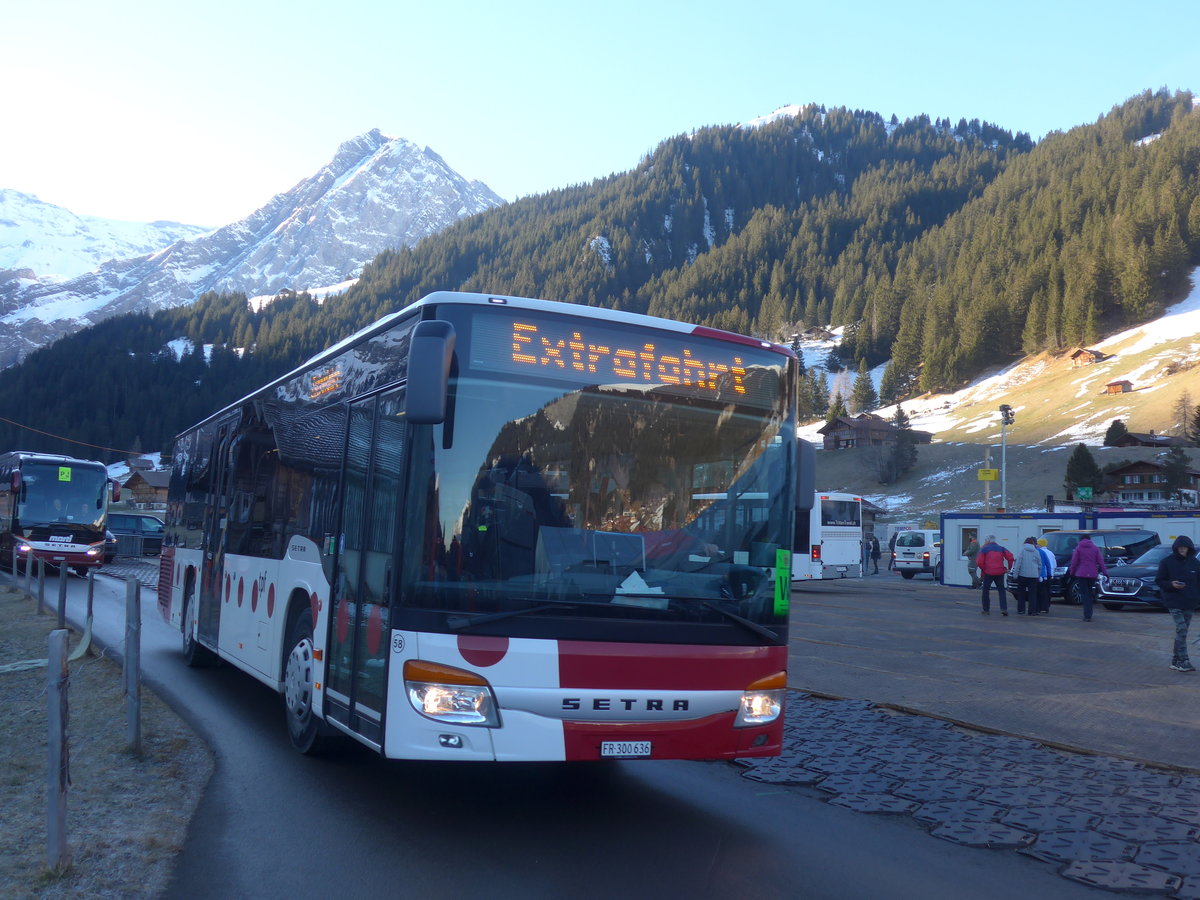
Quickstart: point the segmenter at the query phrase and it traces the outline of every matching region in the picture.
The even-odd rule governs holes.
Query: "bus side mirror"
[[[21,476],[21,471],[18,469],[14,469],[11,474],[11,483],[10,490],[14,493],[19,493],[22,481]]]
[[[406,400],[406,419],[415,424],[439,424],[445,421],[449,378],[456,337],[453,324],[440,320],[430,320],[417,323],[412,336],[409,355]]]
[[[119,502],[120,498],[121,488],[120,484],[114,479],[109,479],[112,488],[111,495],[112,502]]]
[[[798,511],[807,512],[813,508],[815,493],[815,447],[807,441],[802,439],[796,439],[796,489],[795,506]]]

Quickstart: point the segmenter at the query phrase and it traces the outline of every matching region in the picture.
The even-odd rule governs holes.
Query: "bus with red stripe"
[[[91,568],[102,566],[107,517],[108,485],[112,485],[113,500],[119,499],[119,485],[109,477],[104,464],[97,461],[26,451],[11,451],[0,454],[0,561],[20,572],[37,559],[62,570],[71,569],[83,576]]]
[[[348,735],[389,758],[435,760],[727,759],[777,755],[782,744],[793,520],[813,465],[795,439],[795,354],[767,341],[647,316],[526,298],[439,291],[381,320],[179,435],[174,444],[158,603],[165,620],[180,629],[184,660],[192,666],[223,659],[281,693],[290,741],[302,752],[317,752],[333,738]],[[753,497],[754,515],[734,514]]]

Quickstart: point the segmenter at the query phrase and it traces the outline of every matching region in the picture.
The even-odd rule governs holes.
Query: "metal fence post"
[[[88,582],[87,591],[86,621],[90,623],[93,616],[93,608],[95,581],[96,569],[93,567],[88,569],[87,582]]]
[[[130,576],[126,582],[126,645],[124,675],[124,681],[127,704],[127,739],[130,750],[135,754],[141,754],[140,701],[140,585],[136,578]]]
[[[49,750],[47,804],[47,863],[52,868],[64,867],[69,860],[67,836],[67,794],[69,783],[68,708],[68,679],[67,653],[68,633],[64,628],[50,633],[48,661],[48,694]]]
[[[58,593],[57,616],[57,626],[60,630],[66,627],[65,610],[66,610],[67,576],[65,566],[60,566],[59,570]]]
[[[26,592],[32,595],[33,575],[33,555],[31,550],[25,560],[26,564]]]

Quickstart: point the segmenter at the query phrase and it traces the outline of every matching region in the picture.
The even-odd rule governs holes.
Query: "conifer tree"
[[[1119,440],[1128,434],[1128,430],[1122,420],[1118,419],[1114,419],[1107,430],[1104,437],[1103,446],[1117,446]]]
[[[878,397],[874,388],[870,373],[865,359],[860,361],[851,399],[851,410],[856,413],[864,413],[876,408],[878,404]]]
[[[1076,489],[1082,487],[1090,487],[1095,492],[1099,492],[1103,485],[1103,473],[1089,450],[1083,443],[1079,443],[1068,460],[1065,474],[1064,487],[1069,498]]]
[[[1189,421],[1189,425],[1185,436],[1189,445],[1195,447],[1200,447],[1200,404],[1192,412]]]
[[[829,406],[826,416],[827,423],[832,423],[835,419],[849,415],[845,402],[840,391],[834,393],[833,399]]]

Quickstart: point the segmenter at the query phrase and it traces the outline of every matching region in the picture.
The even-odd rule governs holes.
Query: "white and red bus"
[[[102,565],[106,527],[109,476],[104,465],[97,461],[23,451],[0,453],[0,558],[4,565],[23,570],[31,559],[41,558],[49,565],[86,575],[87,569]],[[119,499],[119,486],[112,480],[114,499]]]
[[[863,561],[862,498],[851,493],[816,491],[810,509],[797,511],[792,572],[792,580],[799,581],[863,576]]]
[[[390,758],[456,760],[584,760],[610,758],[728,759],[779,754],[783,730],[791,536],[799,456],[794,438],[794,356],[787,347],[652,317],[530,299],[435,292],[384,319],[178,436],[175,444],[158,600],[165,619],[181,629],[185,659],[193,665],[218,656],[282,693],[291,742],[305,753],[342,731]],[[761,515],[720,515],[722,505],[750,494],[764,497]]]

